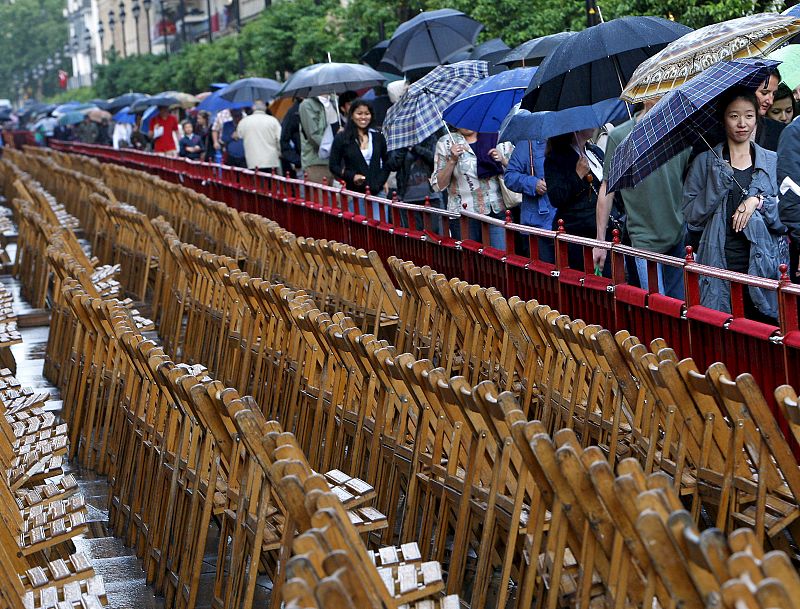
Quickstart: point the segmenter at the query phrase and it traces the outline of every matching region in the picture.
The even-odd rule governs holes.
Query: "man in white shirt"
[[[263,169],[277,173],[280,166],[280,144],[281,126],[279,121],[271,115],[266,113],[266,104],[259,100],[254,102],[252,114],[241,119],[237,128],[237,134],[242,140],[244,145],[247,167]]]

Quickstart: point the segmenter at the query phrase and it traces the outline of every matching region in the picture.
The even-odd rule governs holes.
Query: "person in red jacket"
[[[150,124],[150,136],[153,142],[153,152],[160,153],[171,155],[177,155],[177,145],[178,119],[172,114],[171,114],[168,107],[162,106],[156,116],[151,119]]]

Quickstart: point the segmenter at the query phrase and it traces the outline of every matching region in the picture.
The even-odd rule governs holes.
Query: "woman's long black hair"
[[[344,139],[358,140],[358,128],[353,120],[353,115],[356,110],[361,107],[365,107],[370,111],[371,119],[367,129],[368,130],[373,126],[375,119],[375,113],[371,103],[367,100],[358,98],[352,102],[348,112],[348,120],[344,128],[343,133]]]

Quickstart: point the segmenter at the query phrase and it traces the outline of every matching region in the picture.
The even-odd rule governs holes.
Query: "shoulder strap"
[[[530,174],[533,178],[534,174],[534,159],[532,149],[532,140],[528,140],[529,147],[530,161],[529,168]]]

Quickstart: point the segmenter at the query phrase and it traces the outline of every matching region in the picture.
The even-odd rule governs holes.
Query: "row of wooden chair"
[[[249,501],[250,485],[243,477],[241,446],[227,411],[227,401],[238,394],[209,377],[204,367],[172,363],[158,346],[143,337],[129,311],[116,301],[88,296],[76,280],[66,280],[62,286],[63,295],[80,329],[63,361],[71,363],[70,379],[80,379],[64,386],[64,398],[77,405],[66,414],[71,426],[79,426],[86,437],[81,441],[99,455],[92,465],[106,468],[111,482],[111,524],[142,556],[148,576],[172,606],[194,606],[208,529],[212,517],[218,521],[221,544],[241,522],[234,519],[246,488]],[[375,495],[374,488],[337,470],[324,474],[361,534],[386,527],[386,517],[367,505]],[[263,541],[258,550],[266,555],[260,559],[268,573],[275,573],[276,556],[284,539],[285,512],[272,495],[266,495],[259,511],[267,515]],[[217,585],[234,585],[224,574],[230,557],[220,548]],[[171,497],[166,506],[163,497]]]
[[[377,254],[338,243],[298,238],[256,214],[240,214],[226,205],[212,201],[180,185],[171,184],[142,172],[106,164],[100,166],[107,186],[95,177],[98,171],[96,161],[87,159],[88,175],[71,183],[54,177],[76,173],[76,156],[52,151],[31,150],[31,160],[24,168],[46,188],[50,186],[69,191],[66,196],[71,201],[79,201],[81,222],[92,241],[93,251],[100,260],[121,266],[120,280],[129,295],[143,302],[154,269],[158,263],[158,253],[163,247],[145,219],[161,217],[169,222],[180,240],[219,255],[224,255],[238,261],[244,259],[245,268],[254,275],[278,280],[288,285],[311,290],[322,307],[330,311],[346,311],[356,319],[362,327],[380,331],[383,336],[393,338],[400,298]],[[13,157],[25,166],[19,153]],[[91,217],[91,226],[83,218],[87,216]],[[87,210],[86,200],[92,202]]]
[[[404,288],[399,317],[405,346],[418,351],[409,355],[371,334],[345,314],[324,312],[335,301],[335,282],[323,299],[319,289],[304,291],[244,275],[236,261],[184,244],[164,220],[154,224],[160,235],[169,235],[169,250],[177,265],[170,272],[160,263],[158,285],[184,287],[162,292],[162,310],[172,307],[177,346],[227,384],[254,395],[266,418],[278,419],[283,429],[292,429],[312,468],[331,464],[347,474],[360,475],[377,490],[377,508],[386,510],[391,520],[382,541],[420,540],[422,557],[439,559],[448,567],[447,590],[462,592],[466,581],[477,606],[491,594],[502,605],[510,584],[519,607],[534,598],[555,605],[601,598],[640,605],[659,591],[642,589],[642,556],[630,558],[603,534],[593,539],[586,534],[594,521],[596,505],[579,518],[566,487],[559,487],[570,507],[556,514],[552,464],[527,459],[532,439],[513,434],[514,425],[536,418],[535,435],[553,437],[551,453],[568,446],[582,459],[585,450],[621,475],[640,463],[642,476],[665,471],[677,496],[684,498],[692,523],[716,524],[730,533],[741,522],[754,527],[755,540],[797,552],[791,529],[797,515],[796,464],[787,462],[787,448],[750,376],[733,379],[719,364],[702,375],[690,360],[680,362],[660,340],[645,348],[632,337],[588,326],[532,301],[506,300],[498,293],[448,280],[396,260],[390,264],[396,276],[412,277],[418,295]],[[576,485],[571,497],[583,497],[588,485],[566,470],[560,475]],[[431,328],[429,343],[412,328],[426,324]],[[500,412],[497,406],[510,398],[516,407]],[[192,330],[180,335],[185,312]],[[517,410],[521,420],[508,421],[505,413]],[[796,396],[787,395],[782,403],[796,406]],[[610,522],[609,536],[623,524]],[[495,573],[500,573],[499,585],[489,585]],[[335,256],[319,248],[319,256]]]
[[[464,406],[463,397],[471,388],[464,378],[450,380],[450,398],[439,395],[449,376],[444,368],[434,373],[431,362],[415,362],[411,354],[392,359],[392,347],[384,343],[373,357],[363,351],[365,336],[345,316],[339,316],[339,327],[317,309],[309,296],[248,276],[207,253],[195,252],[196,258],[206,262],[203,287],[192,296],[208,314],[202,330],[212,346],[208,362],[235,362],[231,368],[221,367],[217,373],[243,391],[253,390],[268,416],[274,416],[294,431],[313,464],[334,465],[347,471],[352,465],[334,460],[351,454],[360,471],[350,471],[384,491],[385,502],[377,506],[389,513],[400,496],[415,506],[416,497],[400,481],[407,472],[386,470],[375,464],[397,462],[397,451],[388,457],[387,445],[416,433],[411,421],[419,425],[424,407],[442,401],[441,411],[432,413],[439,420],[446,416],[451,429],[466,422],[458,410],[480,411],[480,405]],[[747,374],[733,382],[721,365],[713,366],[703,378],[696,373],[675,379],[674,392],[685,382],[699,386],[699,378],[728,398],[718,404],[716,416],[724,426],[722,432],[714,433],[714,416],[705,416],[708,448],[699,452],[708,458],[713,442],[723,442],[731,461],[738,461],[738,472],[721,462],[715,472],[706,463],[689,461],[686,452],[692,430],[684,428],[671,402],[663,414],[654,409],[655,399],[636,390],[627,415],[624,406],[625,395],[610,364],[589,369],[586,362],[577,362],[573,350],[584,349],[576,341],[593,331],[598,346],[591,356],[617,363],[622,349],[612,335],[598,328],[586,328],[532,302],[526,308],[541,324],[538,329],[561,348],[559,370],[543,376],[537,396],[523,405],[529,416],[541,417],[552,431],[565,426],[581,430],[581,445],[596,443],[603,448],[612,466],[617,458],[631,453],[641,459],[648,472],[661,469],[676,474],[681,493],[693,495],[693,518],[720,509],[715,522],[729,531],[738,522],[758,526],[759,538],[769,531],[776,546],[794,551],[783,529],[795,519],[797,501],[789,483],[769,489],[765,472],[794,468],[786,443],[776,439],[770,448],[764,440],[759,451],[741,444],[730,451],[726,421],[732,417],[734,401],[751,420],[741,419],[741,426],[774,426],[765,402]],[[465,462],[459,465],[451,449],[446,458],[462,475],[476,458],[464,447]],[[752,494],[753,486],[726,498],[726,493],[758,478],[762,472],[762,496]],[[698,470],[715,483],[703,489],[691,482]],[[235,349],[222,356],[219,336],[225,334]],[[677,363],[667,349],[662,355],[664,372]],[[375,410],[347,412],[345,404],[373,405]],[[273,373],[257,374],[265,363],[279,367]],[[369,385],[370,376],[376,393],[365,395],[358,392]],[[358,355],[361,349],[362,361],[340,361],[348,354]],[[277,402],[268,389],[277,386],[283,388]],[[546,390],[551,378],[561,382],[556,391]],[[410,379],[402,376],[403,366],[418,373]],[[359,368],[367,371],[360,381],[352,376]],[[704,398],[701,392],[692,397],[692,407]],[[382,379],[387,379],[383,395],[378,388]],[[414,442],[409,442],[405,452],[414,453]],[[686,360],[683,370],[690,371],[694,364]],[[408,520],[413,523],[418,517],[412,509]],[[487,461],[486,474],[490,475],[493,461]],[[414,395],[423,396],[414,410]],[[639,355],[648,360],[655,356],[651,352]],[[238,381],[226,375],[239,371]],[[219,302],[228,294],[227,308]],[[570,340],[569,332],[582,331]]]
[[[88,234],[93,234],[95,230],[95,218],[91,206],[87,206],[86,202],[90,195],[97,194],[113,199],[113,193],[103,182],[99,176],[89,174],[84,171],[77,171],[64,165],[50,155],[33,150],[24,152],[16,151],[12,154],[12,162],[19,159],[22,154],[26,155],[26,169],[41,185],[47,192],[59,193],[59,202],[70,215],[74,217],[78,225]],[[89,164],[87,169],[93,165]]]

